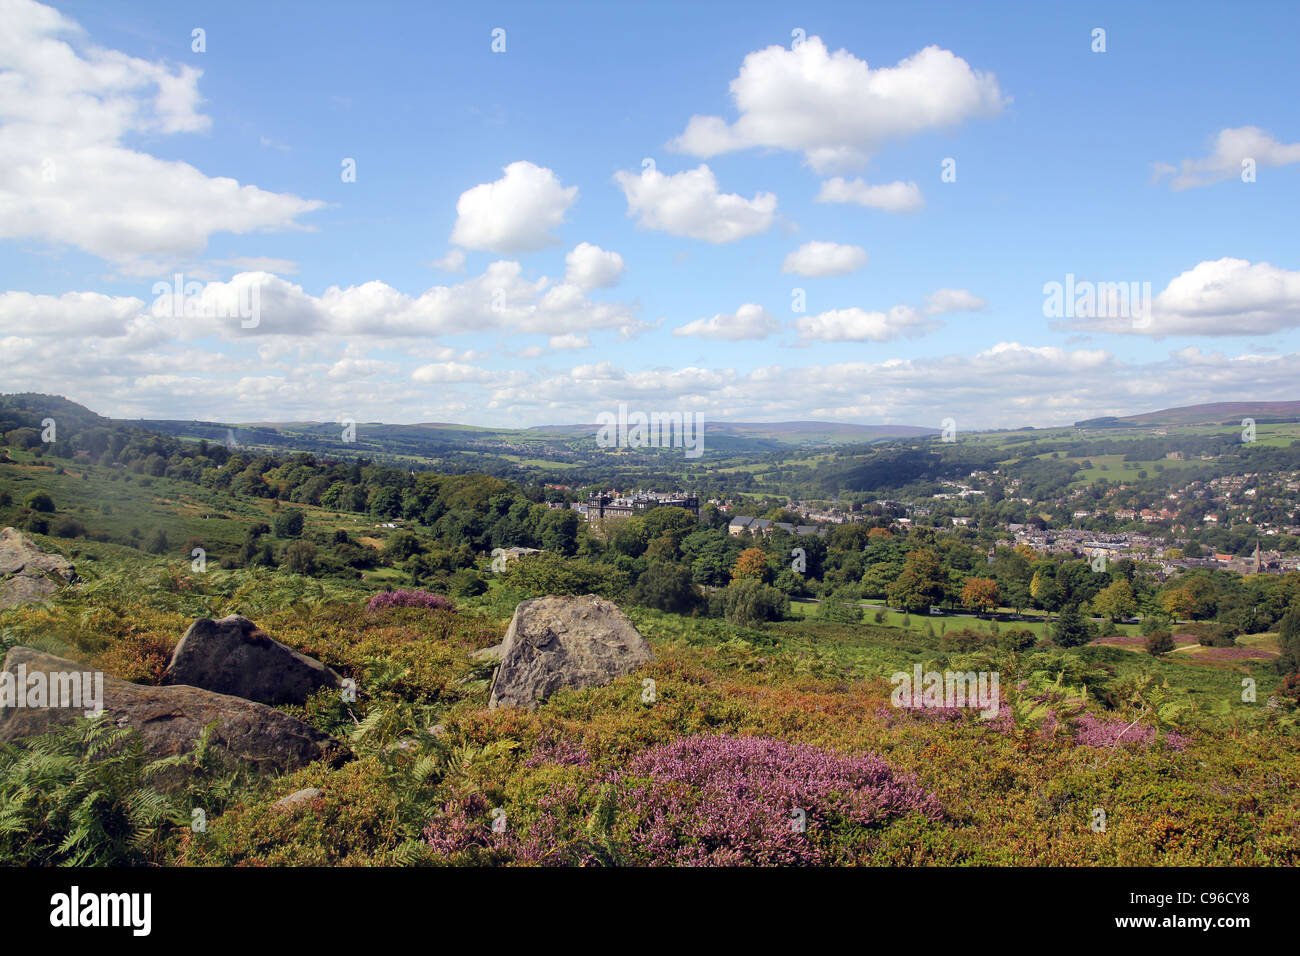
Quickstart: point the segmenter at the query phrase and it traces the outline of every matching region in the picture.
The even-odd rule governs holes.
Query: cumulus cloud
[[[815,315],[802,317],[794,323],[801,340],[806,342],[889,341],[903,337],[912,338],[926,334],[943,325],[935,317],[946,313],[976,311],[983,308],[987,303],[966,290],[941,289],[926,297],[926,305],[922,307],[900,304],[886,311],[870,311],[855,307],[828,311]]]
[[[818,277],[844,275],[855,271],[866,265],[868,258],[866,251],[861,247],[830,242],[813,241],[804,244],[786,256],[781,270],[785,273],[794,273],[809,277]]]
[[[567,265],[566,282],[586,291],[613,286],[618,282],[624,272],[624,260],[617,252],[607,251],[595,245],[583,242],[568,253],[565,260]]]
[[[775,45],[747,54],[729,90],[739,117],[730,125],[720,116],[692,116],[684,132],[670,144],[676,150],[704,158],[749,147],[766,147],[801,152],[812,167],[819,172],[862,165],[883,143],[927,130],[953,127],[973,117],[995,115],[1006,101],[993,74],[973,70],[965,60],[937,46],[929,46],[891,67],[873,68],[843,49],[830,53],[820,37],[813,36],[791,49]]]
[[[491,406],[524,418],[558,421],[556,408],[570,408],[579,413],[624,402],[643,408],[672,408],[701,412],[707,419],[726,418],[769,421],[821,419],[925,425],[938,428],[945,417],[955,418],[960,429],[1026,425],[1058,425],[1101,415],[1127,414],[1139,409],[1224,400],[1226,395],[1282,399],[1294,394],[1293,378],[1300,372],[1300,353],[1283,356],[1172,354],[1166,359],[1127,365],[1105,350],[1073,350],[1002,341],[984,350],[931,357],[788,367],[771,365],[746,371],[733,368],[627,371],[607,362],[577,366],[568,371],[493,390]]]
[[[445,256],[431,263],[434,267],[443,271],[453,273],[463,273],[466,261],[466,255],[463,250],[456,248],[451,248]]]
[[[1123,334],[1139,334],[1158,338],[1170,335],[1267,335],[1300,326],[1300,271],[1289,271],[1266,262],[1251,263],[1247,260],[1227,257],[1200,263],[1172,279],[1150,303],[1146,315],[1135,306],[1128,310],[1106,307],[1104,315],[1075,315],[1062,326]]]
[[[526,161],[518,161],[506,166],[502,179],[478,185],[462,193],[457,203],[457,218],[450,241],[470,249],[507,253],[534,251],[559,242],[551,231],[563,224],[567,211],[577,198],[578,186],[564,188],[554,171]]]
[[[549,347],[554,350],[578,350],[589,348],[591,344],[589,336],[582,334],[570,334],[551,336],[548,341]]]
[[[974,295],[967,290],[942,288],[926,296],[926,311],[930,314],[938,314],[960,312],[971,312],[978,311],[986,307],[987,303],[984,299]]]
[[[701,318],[674,329],[672,334],[677,337],[696,337],[715,340],[734,341],[763,339],[780,330],[779,322],[763,308],[756,304],[744,304],[733,314],[717,314],[710,318]]]
[[[129,322],[139,315],[145,303],[136,297],[117,297],[91,292],[68,292],[60,296],[36,295],[21,291],[0,292],[0,327],[11,333],[34,337],[57,336],[119,336],[125,334]]]
[[[695,169],[667,176],[653,167],[645,169],[638,175],[623,171],[616,173],[614,178],[626,196],[629,215],[637,215],[639,226],[681,236],[722,244],[759,234],[771,226],[777,205],[777,196],[763,191],[749,200],[740,195],[719,193],[717,180],[708,166],[703,164]]]
[[[888,212],[901,213],[913,212],[924,206],[924,198],[918,186],[913,182],[897,181],[885,184],[869,185],[860,178],[848,181],[838,176],[823,182],[815,201],[826,203],[851,203]]]
[[[172,258],[202,251],[213,234],[302,228],[296,218],[324,206],[322,202],[269,191],[225,177],[210,177],[186,162],[160,159],[122,144],[141,135],[166,136],[207,131],[212,120],[200,112],[199,69],[129,56],[91,44],[75,21],[33,0],[4,0],[0,16],[6,27],[0,33],[0,238],[29,238],[73,246],[137,274],[155,269],[157,264],[142,265],[136,261],[149,256]]]
[[[1210,156],[1199,159],[1183,159],[1178,167],[1162,162],[1153,164],[1157,181],[1171,175],[1170,186],[1176,190],[1206,186],[1242,176],[1244,160],[1253,160],[1256,167],[1279,167],[1300,162],[1300,143],[1282,144],[1269,133],[1255,126],[1222,129],[1211,143]]]
[[[0,295],[0,327],[13,334],[36,337],[75,335],[193,340],[216,334],[228,340],[275,336],[302,337],[329,335],[389,338],[463,334],[493,329],[514,333],[562,335],[610,329],[625,337],[640,333],[647,326],[636,317],[636,308],[619,302],[594,302],[575,284],[523,279],[521,264],[508,259],[492,262],[482,274],[450,286],[437,285],[413,296],[378,280],[347,287],[331,286],[316,296],[284,278],[265,272],[241,272],[225,282],[185,283],[178,298],[173,282],[157,282],[150,302],[132,297],[114,297],[91,292],[73,292],[57,297],[12,291]],[[255,305],[256,322],[245,322]]]
[[[494,373],[478,367],[462,363],[452,362],[438,362],[419,367],[410,375],[413,381],[423,384],[440,384],[474,382],[479,383],[491,381],[494,377]]]

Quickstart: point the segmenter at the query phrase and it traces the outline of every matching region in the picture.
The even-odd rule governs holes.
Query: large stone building
[[[608,522],[637,516],[659,507],[676,507],[685,509],[699,518],[699,500],[697,495],[636,492],[622,496],[616,492],[612,494],[592,494],[586,502],[575,506],[576,510],[585,515],[594,528],[601,528]]]

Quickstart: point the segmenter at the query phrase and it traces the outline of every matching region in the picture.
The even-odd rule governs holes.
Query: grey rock
[[[9,527],[0,530],[0,608],[45,600],[62,584],[75,582],[77,577],[71,563],[61,555],[44,551],[31,537],[16,529]]]
[[[104,674],[102,705],[106,715],[96,719],[112,720],[117,726],[134,728],[141,733],[149,759],[192,753],[206,726],[215,724],[211,741],[218,763],[272,773],[289,773],[322,758],[336,765],[349,757],[346,748],[334,738],[269,706],[189,686],[162,687],[138,685]],[[0,740],[10,741],[50,731],[85,715],[85,707],[0,707]],[[24,666],[26,674],[86,672],[87,666],[21,646],[10,648],[2,668],[17,677],[19,664]],[[165,787],[183,784],[188,774],[184,767],[173,767],[158,775],[156,782]]]
[[[581,596],[546,596],[519,603],[503,641],[501,661],[492,683],[489,708],[516,706],[531,708],[560,689],[579,689],[603,685],[654,659],[647,642],[617,605],[592,594]]]
[[[250,620],[237,614],[217,620],[197,619],[177,644],[163,678],[165,684],[190,686],[272,705],[302,704],[320,687],[339,688],[342,684],[340,676],[325,665],[270,638]]]

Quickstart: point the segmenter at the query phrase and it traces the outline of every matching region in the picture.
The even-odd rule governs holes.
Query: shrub
[[[456,571],[450,576],[450,588],[452,593],[458,597],[472,597],[486,592],[488,588],[487,582],[482,575],[472,569],[463,568]]]
[[[1157,657],[1173,651],[1176,645],[1172,634],[1165,630],[1154,630],[1145,637],[1145,650],[1153,656]]]
[[[411,607],[429,609],[455,610],[454,604],[446,597],[421,590],[404,590],[379,592],[371,597],[367,604],[367,610],[374,611],[392,607]]]
[[[87,533],[85,526],[75,519],[66,516],[57,520],[52,526],[52,534],[57,537],[68,538],[74,538],[85,537]]]
[[[28,494],[24,500],[24,506],[30,510],[36,512],[51,513],[55,511],[55,504],[48,492],[38,490]]]
[[[299,540],[291,543],[286,547],[283,557],[283,566],[292,573],[303,575],[311,575],[317,570],[317,552],[315,547],[311,542]]]
[[[167,551],[170,543],[164,530],[160,528],[150,533],[144,544],[144,549],[150,553],[155,554],[161,554]]]

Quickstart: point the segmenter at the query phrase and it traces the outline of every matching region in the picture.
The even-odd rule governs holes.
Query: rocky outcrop
[[[302,704],[321,687],[339,688],[342,683],[340,676],[327,666],[272,639],[247,618],[232,615],[218,620],[200,619],[194,622],[176,646],[163,678],[165,684],[190,686],[272,705]]]
[[[266,772],[287,773],[323,758],[337,764],[348,757],[346,749],[334,738],[269,706],[189,686],[162,687],[139,685],[104,675],[100,703],[107,715],[98,717],[140,731],[148,757],[154,759],[192,752],[206,726],[215,724],[211,744],[220,762]],[[9,741],[47,732],[83,716],[90,703],[83,698],[76,707],[48,705],[59,702],[47,699],[44,706],[6,706],[0,709],[0,740]],[[30,687],[35,674],[51,675],[87,672],[87,666],[24,647],[14,647],[6,655],[2,669],[10,674],[10,684],[18,684],[20,674]],[[181,785],[188,773],[180,767],[166,769],[158,778],[162,786]]]
[[[11,527],[0,530],[0,607],[45,600],[62,584],[74,582],[76,577],[73,567],[69,561],[61,555],[45,552],[29,536]]]
[[[523,601],[517,607],[501,647],[500,664],[493,679],[489,707],[517,706],[531,708],[560,689],[578,689],[603,685],[654,659],[649,645],[618,606],[593,594],[582,596],[550,596]]]

